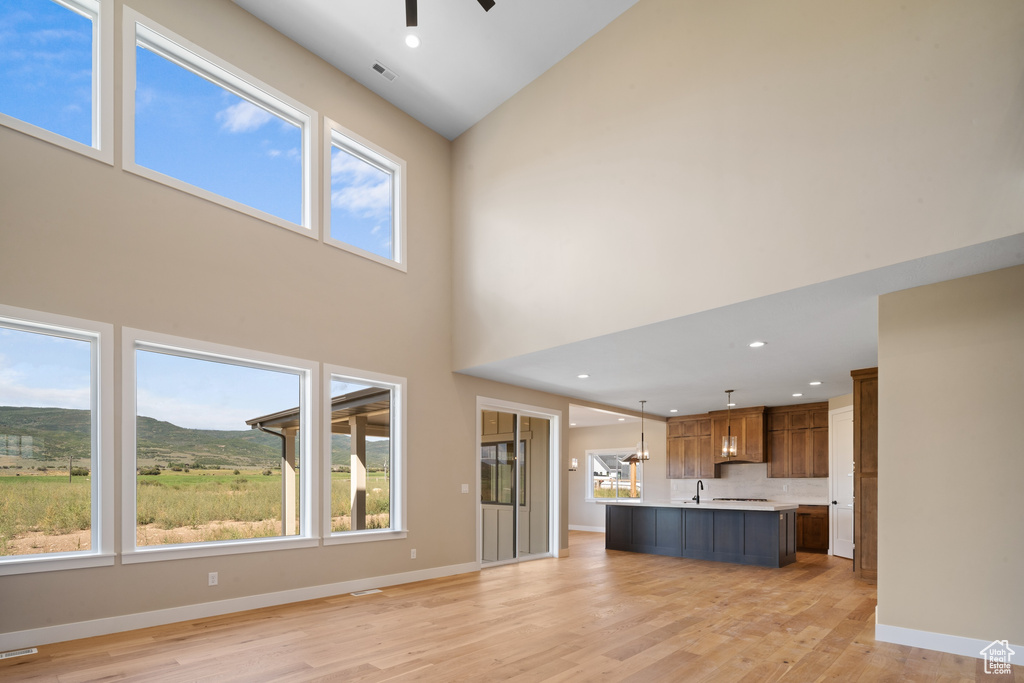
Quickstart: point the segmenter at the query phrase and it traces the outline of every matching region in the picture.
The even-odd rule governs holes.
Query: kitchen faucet
[[[704,488],[702,480],[698,480],[697,485],[697,494],[691,499],[697,502],[695,503],[700,505],[700,491]]]

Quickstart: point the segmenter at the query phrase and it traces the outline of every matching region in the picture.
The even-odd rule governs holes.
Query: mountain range
[[[139,416],[137,420],[137,450],[139,460],[152,460],[161,464],[181,463],[197,467],[212,466],[265,467],[275,465],[281,456],[280,438],[255,430],[210,430],[185,428],[149,417]],[[88,459],[90,452],[90,410],[0,406],[0,455],[18,456],[43,461],[65,462],[71,455],[76,459]],[[390,440],[367,441],[367,467],[381,470],[389,459]],[[332,438],[332,465],[348,466],[350,459],[350,437],[336,434]]]

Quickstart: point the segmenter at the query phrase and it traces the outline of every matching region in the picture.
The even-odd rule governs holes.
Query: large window
[[[328,120],[325,134],[330,144],[325,174],[328,184],[326,191],[329,201],[329,210],[325,212],[327,224],[325,242],[399,269],[405,271],[404,162]]]
[[[110,390],[110,326],[0,306],[0,574],[67,568],[112,562],[112,504],[110,492],[112,433]]]
[[[324,404],[327,432],[325,442],[327,473],[324,490],[331,538],[336,541],[379,538],[381,533],[404,534],[403,493],[402,400],[405,379],[356,371],[345,368],[330,367],[326,370]]]
[[[309,538],[313,533],[310,498],[312,413],[310,406],[312,366],[299,361],[126,330],[126,343],[136,340],[126,351],[126,376],[134,375],[132,391],[125,391],[126,451],[134,457],[126,465],[124,544],[126,555],[158,547],[199,548],[221,547],[232,542],[250,544],[262,539]]]
[[[587,450],[587,500],[624,499],[641,500],[643,496],[643,463],[635,458],[636,449],[623,448],[619,449]]]
[[[112,128],[109,106],[112,91],[111,74],[110,6],[107,0],[4,0],[0,5],[0,123],[47,141],[110,163],[112,159],[110,140]]]
[[[314,112],[126,8],[125,81],[125,169],[294,230],[316,237],[312,207],[312,152],[315,142]]]

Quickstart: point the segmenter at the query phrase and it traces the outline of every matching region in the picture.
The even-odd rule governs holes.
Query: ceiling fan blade
[[[418,26],[417,0],[405,0],[407,23],[407,27],[414,27]]]
[[[484,10],[487,11],[494,7],[496,1],[492,0],[478,0],[479,3]]]

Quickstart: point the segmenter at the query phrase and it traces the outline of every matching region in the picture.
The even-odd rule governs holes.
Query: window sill
[[[260,552],[313,547],[319,546],[319,539],[300,536],[299,538],[278,538],[229,541],[144,547],[123,550],[121,564],[131,564],[148,562]]]
[[[643,498],[585,498],[585,502],[609,504],[609,503],[620,504],[643,504]]]
[[[113,553],[93,553],[62,553],[16,556],[5,557],[0,563],[0,576],[87,568],[114,565],[115,557]]]
[[[382,530],[370,530],[351,532],[338,532],[324,538],[323,545],[335,545],[405,539],[409,533],[405,530],[380,529]]]
[[[0,112],[0,125],[37,139],[108,165],[113,166],[113,153],[109,143],[102,149],[90,146],[78,141],[61,135]]]

